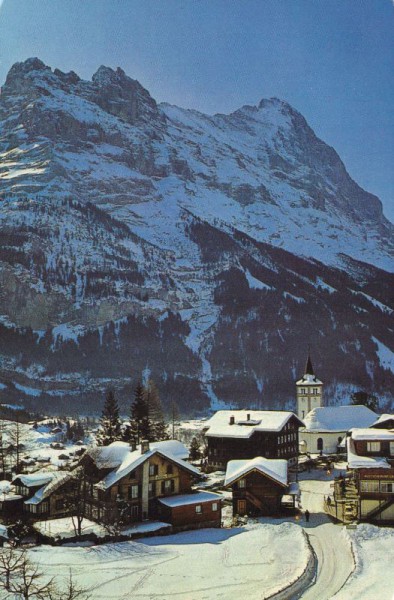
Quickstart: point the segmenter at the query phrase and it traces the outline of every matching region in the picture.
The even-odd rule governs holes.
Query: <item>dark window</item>
[[[323,440],[322,438],[318,438],[317,441],[317,450],[322,451],[323,449]]]
[[[172,464],[168,464],[167,467],[167,471],[166,469],[167,474],[173,474],[173,466]]]

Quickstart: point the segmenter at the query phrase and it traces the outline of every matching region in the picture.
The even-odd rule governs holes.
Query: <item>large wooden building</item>
[[[327,512],[341,521],[348,522],[357,520],[381,523],[394,523],[394,430],[375,428],[368,428],[366,429],[353,429],[347,440],[348,464],[349,471],[345,477],[335,479],[333,499],[325,507]]]
[[[116,442],[106,447],[95,448],[85,454],[81,460],[88,484],[85,505],[86,517],[100,522],[125,524],[153,519],[167,519],[175,527],[187,528],[200,527],[204,524],[221,526],[221,497],[211,493],[209,502],[217,504],[217,511],[200,511],[202,502],[199,492],[192,492],[192,483],[201,477],[201,473],[196,468],[179,457],[179,448],[185,450],[182,443],[174,441],[156,442],[150,446],[148,442],[143,442],[137,450],[131,450],[129,446],[122,442]]]
[[[285,411],[253,411],[239,410],[235,411],[221,410],[216,413],[207,423],[205,434],[208,447],[208,466],[212,469],[224,469],[230,460],[243,459],[249,459],[259,456],[272,459],[286,459],[290,465],[297,463],[298,449],[298,430],[304,424],[294,413]]]

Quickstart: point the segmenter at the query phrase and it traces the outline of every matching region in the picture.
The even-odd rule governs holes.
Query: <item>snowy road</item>
[[[304,526],[317,559],[317,574],[315,583],[298,597],[303,600],[329,600],[341,589],[354,569],[354,563],[350,545],[343,532],[343,526],[334,523],[324,514],[323,507],[324,496],[330,493],[330,481],[305,480],[300,482],[302,506],[304,512],[307,508],[311,515],[309,524],[304,522]]]

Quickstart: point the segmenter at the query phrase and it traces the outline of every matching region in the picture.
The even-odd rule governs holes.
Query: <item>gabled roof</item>
[[[361,405],[347,405],[345,406],[317,407],[309,412],[304,419],[305,425],[305,430],[319,432],[345,432],[356,427],[370,427],[372,423],[376,420],[377,414],[365,406]]]
[[[294,413],[287,411],[275,411],[231,410],[219,410],[205,423],[209,430],[204,434],[208,437],[244,438],[249,438],[255,431],[268,432],[276,432],[281,431],[285,424],[293,417],[298,421],[302,427],[303,423]],[[234,417],[234,424],[230,424],[230,417]]]
[[[96,446],[87,450],[86,454],[91,458],[99,469],[114,469],[120,467],[125,460],[126,462],[132,451],[130,446],[127,442],[117,441],[107,446]],[[167,440],[158,442],[150,442],[150,449],[156,449],[164,452],[182,460],[188,458],[189,452],[184,444],[176,440]],[[140,454],[141,446],[139,445],[135,450]]]
[[[101,489],[107,489],[141,465],[147,460],[157,454],[179,466],[181,468],[197,476],[201,475],[200,471],[188,463],[169,452],[165,444],[161,446],[161,443],[157,442],[155,447],[151,448],[142,455],[139,449],[131,451],[129,447],[128,451],[120,465],[106,476],[102,481],[97,484]]]
[[[37,504],[41,503],[44,499],[48,498],[54,491],[60,487],[65,483],[70,480],[74,479],[74,476],[72,472],[54,472],[52,480],[42,487],[35,493],[33,497],[25,501],[24,504],[29,505]]]
[[[392,467],[388,462],[385,457],[373,456],[361,456],[356,453],[354,442],[352,438],[348,436],[347,441],[347,452],[348,466],[350,469],[367,468],[380,468],[389,469]]]
[[[239,479],[254,471],[256,471],[268,477],[281,485],[286,487],[288,484],[288,465],[287,460],[279,459],[269,459],[262,457],[256,457],[249,460],[233,460],[228,462],[227,467],[224,485],[227,487]]]
[[[162,504],[172,508],[180,506],[199,504],[215,501],[218,502],[224,499],[222,495],[217,493],[202,491],[204,492],[197,492],[189,494],[179,494],[174,496],[164,497],[159,498],[159,502]]]

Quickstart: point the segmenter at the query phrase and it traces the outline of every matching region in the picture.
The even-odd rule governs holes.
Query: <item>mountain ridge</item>
[[[393,372],[385,368],[384,350],[372,338],[392,353],[392,299],[389,289],[393,267],[393,226],[383,215],[381,202],[352,181],[337,153],[316,136],[302,115],[281,99],[263,99],[254,107],[246,105],[228,115],[208,115],[163,103],[157,104],[148,91],[118,68],[99,67],[89,83],[72,72],[53,71],[36,58],[12,66],[0,97],[0,192],[3,200],[0,221],[3,242],[0,251],[3,292],[0,296],[0,312],[14,353],[2,345],[0,352],[7,367],[6,390],[21,378],[33,387],[57,368],[71,369],[71,356],[60,366],[55,353],[67,355],[66,345],[79,357],[88,337],[91,356],[99,356],[104,329],[112,328],[115,336],[108,344],[114,354],[133,343],[142,348],[139,356],[120,368],[111,360],[104,379],[116,381],[122,399],[144,369],[151,370],[163,390],[165,402],[174,392],[189,389],[197,406],[183,399],[181,403],[186,411],[230,403],[270,404],[275,393],[279,404],[293,404],[291,385],[294,368],[300,369],[305,356],[284,355],[282,337],[295,354],[297,349],[296,337],[302,335],[303,315],[315,310],[321,315],[314,334],[318,366],[327,363],[334,390],[355,385],[376,386],[387,396]],[[88,360],[79,360],[85,364],[81,378],[90,392],[106,386]],[[24,327],[39,332],[31,356],[18,357]],[[361,356],[349,358],[345,339],[356,318],[363,322],[354,346]],[[247,333],[255,342],[252,353],[261,352],[261,363],[248,370],[243,356]],[[276,355],[287,382],[270,377],[267,354]],[[151,343],[158,346],[154,365],[142,334],[145,319],[149,319]],[[338,347],[350,369],[337,380],[334,368]],[[245,381],[244,397],[230,398],[235,381]],[[286,317],[276,329],[272,304]],[[219,344],[225,344],[234,368],[230,369]],[[164,347],[178,359],[181,370],[165,356]],[[41,377],[28,378],[26,369],[34,373],[33,357]],[[345,327],[339,340],[336,326],[343,318]],[[318,275],[318,269],[327,272],[330,284]],[[128,322],[142,330],[133,337]],[[239,329],[237,342],[229,337],[234,328]],[[273,339],[264,348],[260,343],[265,336]],[[265,320],[264,311],[272,315],[272,323]],[[317,296],[326,308],[315,307]],[[48,405],[58,395],[44,398]],[[287,290],[277,277],[289,282]],[[298,291],[307,285],[306,297]]]

